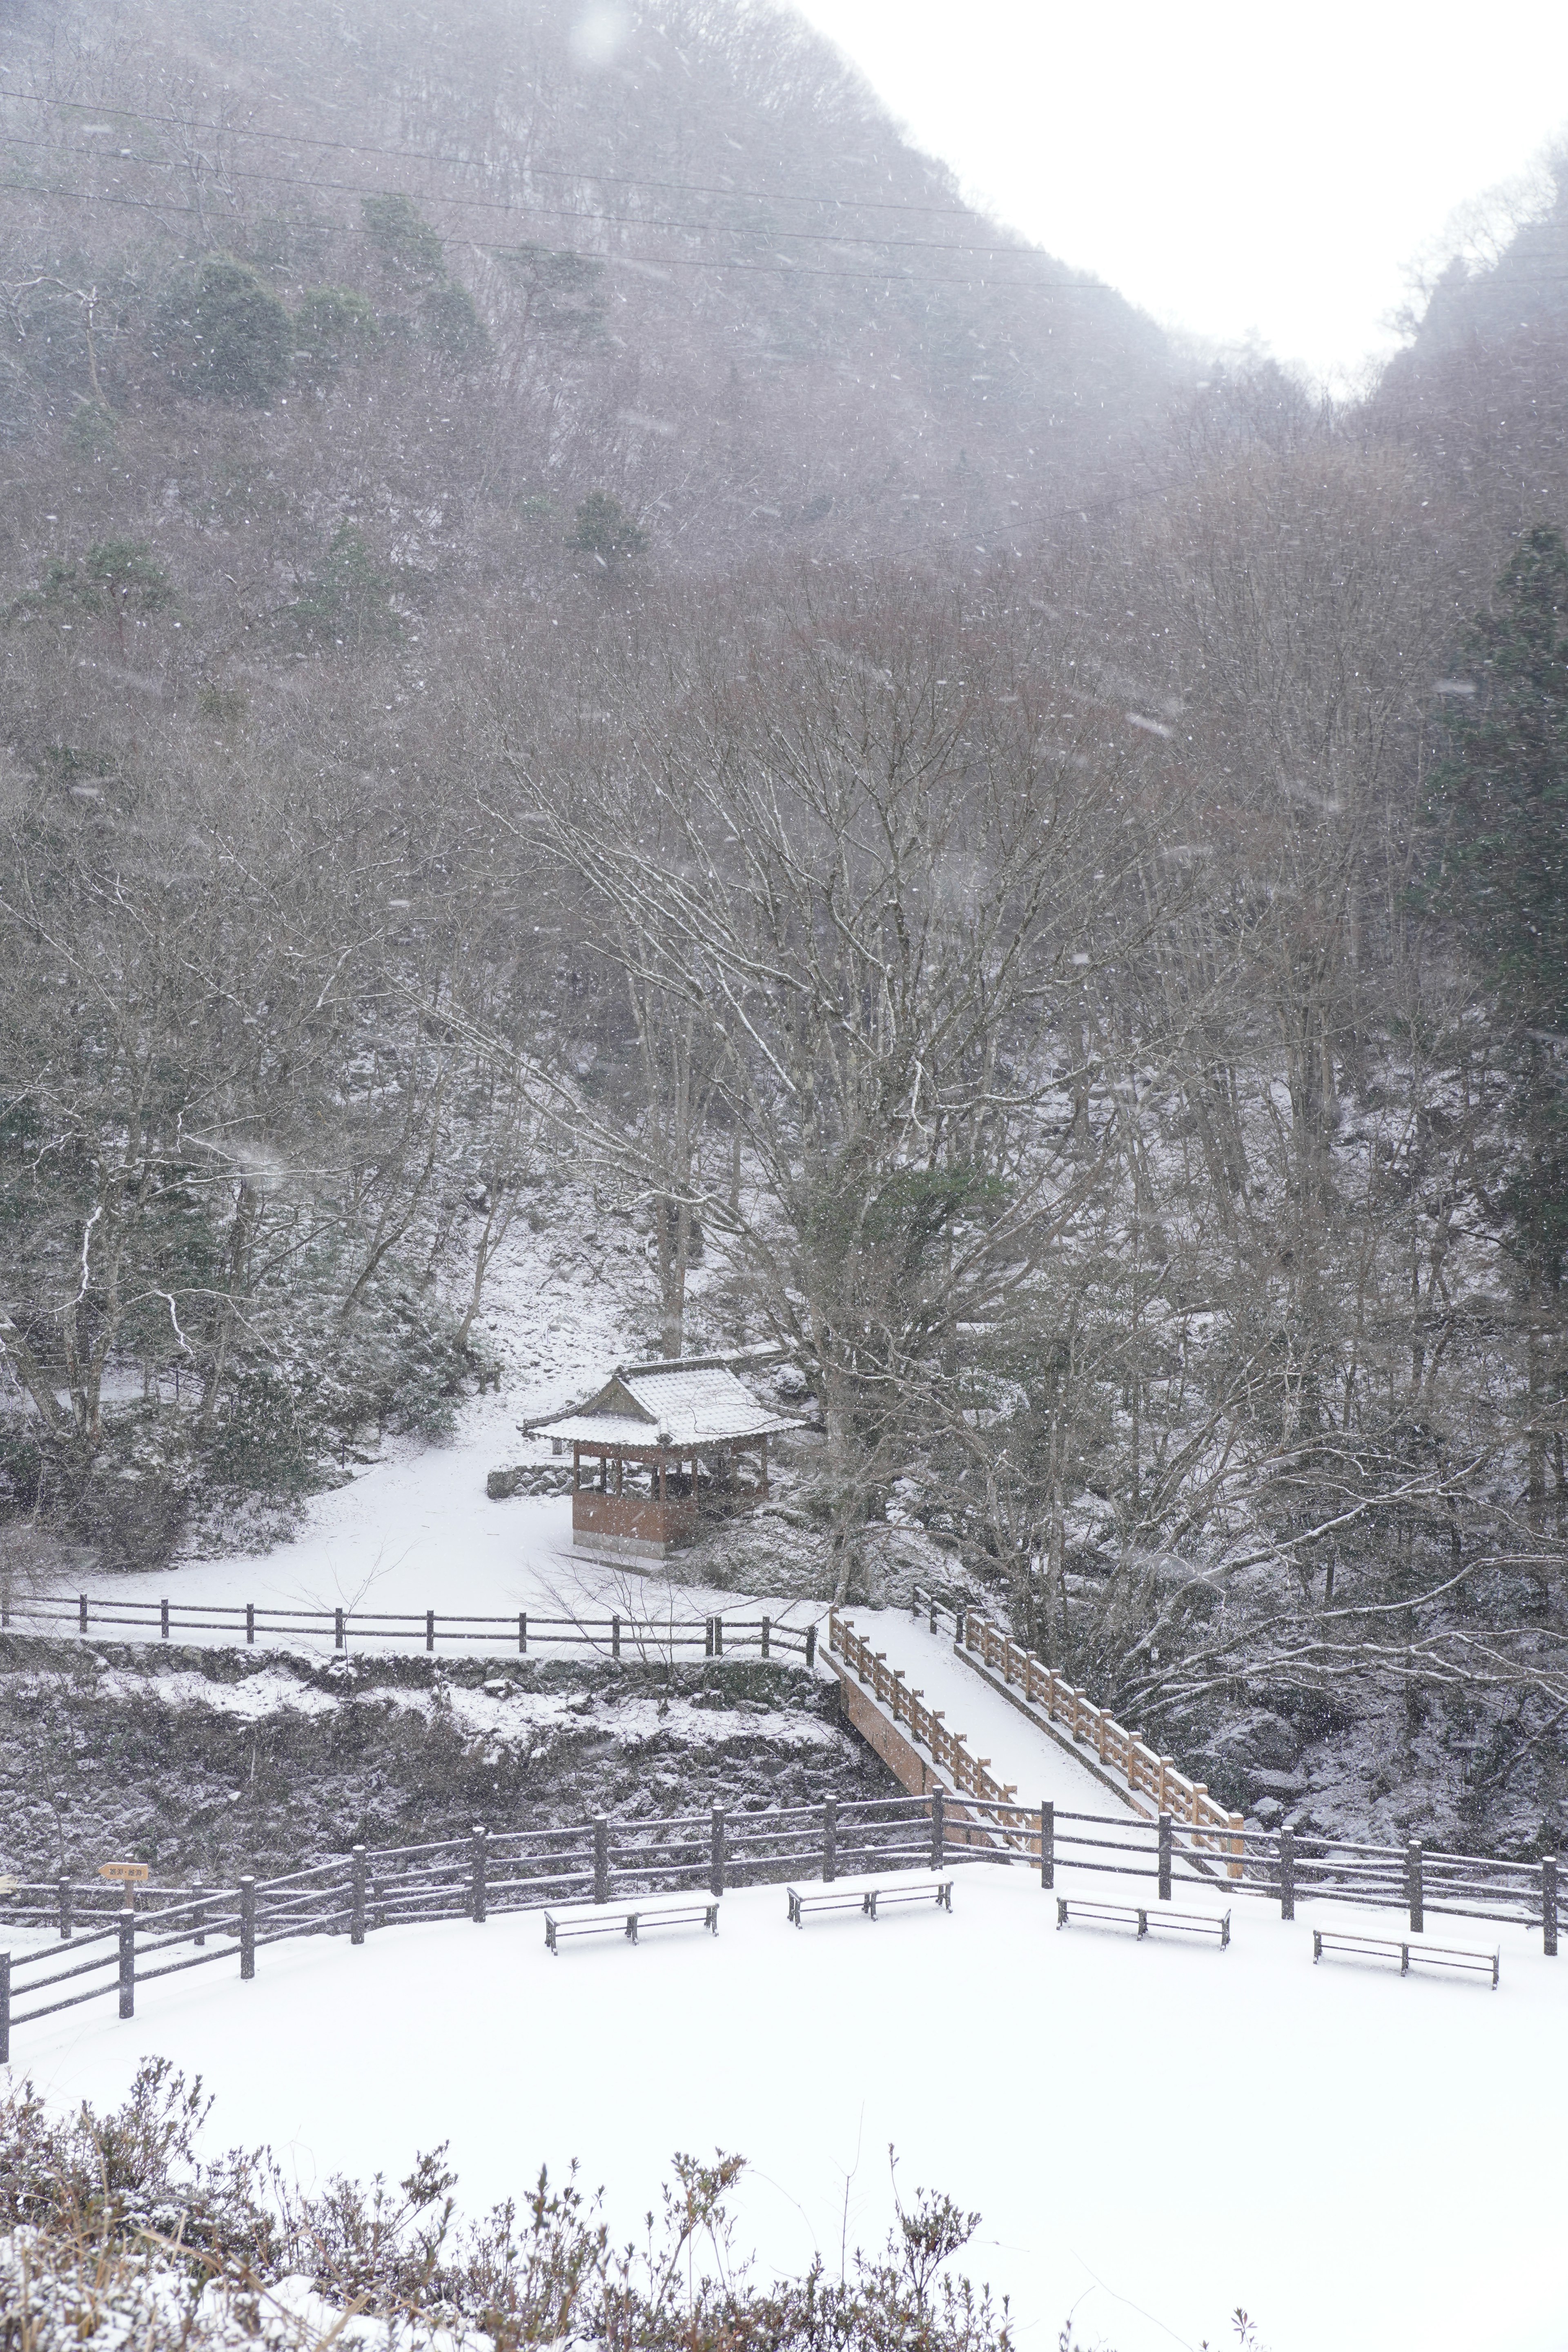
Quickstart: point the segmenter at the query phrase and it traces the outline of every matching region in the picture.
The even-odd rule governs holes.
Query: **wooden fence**
[[[554,1648],[669,1664],[684,1654],[801,1656],[808,1666],[815,1659],[817,1626],[783,1624],[768,1617],[638,1620],[629,1615],[544,1617],[524,1612],[505,1615],[473,1615],[444,1612],[376,1612],[350,1610],[288,1611],[256,1606],[142,1601],[83,1594],[20,1604],[0,1597],[0,1632],[67,1628],[80,1638],[111,1638],[118,1631],[132,1640],[174,1640],[183,1632],[227,1633],[236,1643],[254,1644],[259,1635],[308,1641],[331,1637],[335,1650],[346,1650],[352,1638],[363,1642],[411,1643],[433,1654],[440,1643],[480,1643],[524,1655]]]
[[[1120,1776],[1139,1809],[1170,1815],[1219,1850],[1239,1852],[1228,1843],[1242,1830],[1243,1818],[1210,1796],[1207,1787],[1181,1774],[1171,1758],[1161,1756],[1034,1654],[974,1610],[961,1605],[955,1612],[917,1587],[911,1594],[911,1615],[927,1614],[931,1633],[940,1632],[942,1619],[952,1625],[956,1648],[1001,1677],[1053,1725],[1060,1725],[1076,1743],[1089,1747],[1104,1769]],[[1211,1840],[1207,1832],[1226,1833]]]
[[[257,1952],[276,1941],[320,1934],[345,1936],[353,1946],[384,1927],[542,1909],[546,1904],[707,1887],[710,1890],[917,1866],[1027,1866],[1050,1888],[1061,1870],[1152,1881],[1160,1901],[1186,1885],[1274,1899],[1289,1919],[1301,1899],[1408,1909],[1412,1933],[1421,1933],[1428,1912],[1542,1928],[1545,1953],[1557,1953],[1558,1869],[1554,1856],[1535,1865],[1294,1836],[1289,1831],[1238,1832],[1241,1851],[1206,1852],[1173,1816],[1096,1815],[937,1789],[924,1795],[730,1814],[718,1806],[705,1812],[616,1823],[605,1817],[562,1829],[491,1832],[481,1826],[461,1838],[388,1849],[362,1848],[268,1881],[243,1875],[234,1886],[130,1889],[113,1898],[101,1882],[18,1885],[0,1893],[0,1937],[21,1930],[32,1948],[0,1953],[0,2064],[9,2061],[11,2032],[83,2003],[117,1995],[121,2018],[132,2017],[138,1983],[236,1958],[242,1979],[255,1977]]]

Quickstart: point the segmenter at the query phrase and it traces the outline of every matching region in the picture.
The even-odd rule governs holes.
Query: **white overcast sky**
[[[1394,345],[1388,318],[1408,297],[1408,268],[1433,251],[1456,208],[1524,173],[1549,141],[1568,131],[1568,1],[1324,0],[1289,8],[1279,0],[795,0],[799,11],[858,65],[915,143],[952,164],[968,195],[1063,259],[1103,277],[1162,321],[1229,344],[1255,335],[1278,356],[1343,383]]]

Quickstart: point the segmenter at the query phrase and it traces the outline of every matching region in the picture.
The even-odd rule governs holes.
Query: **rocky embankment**
[[[363,1843],[384,1846],[460,1835],[479,1822],[497,1831],[563,1825],[604,1812],[623,1819],[692,1812],[718,1801],[733,1811],[900,1793],[884,1767],[840,1720],[837,1690],[795,1666],[729,1660],[665,1668],[632,1664],[521,1661],[514,1666],[383,1657],[318,1661],[280,1654],[68,1646],[15,1642],[0,1646],[0,1870],[29,1879],[89,1875],[106,1859],[145,1860],[158,1881],[231,1883],[242,1869],[275,1875]]]

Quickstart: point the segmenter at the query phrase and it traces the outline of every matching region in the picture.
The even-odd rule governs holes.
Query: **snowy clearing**
[[[269,2140],[306,2183],[339,2168],[400,2176],[416,2151],[448,2139],[470,2211],[579,2157],[621,2233],[635,2231],[676,2148],[745,2152],[741,2234],[764,2266],[790,2270],[879,2242],[890,2213],[887,2147],[897,2147],[901,2189],[938,2185],[985,2215],[968,2267],[1013,2296],[1022,2346],[1051,2346],[1070,2307],[1080,2338],[1134,2352],[1225,2341],[1230,2311],[1244,2304],[1273,2352],[1470,2351],[1479,2342],[1539,2352],[1563,2344],[1557,2238],[1568,2167],[1539,2093],[1568,2062],[1568,1970],[1522,1931],[1502,1929],[1502,1986],[1310,1959],[1313,1926],[1403,1935],[1400,1917],[1317,1906],[1290,1925],[1245,1897],[1234,1903],[1231,1950],[1055,1924],[1055,1904],[1027,1874],[972,1867],[958,1874],[952,1916],[910,1906],[877,1923],[828,1914],[790,1929],[782,1885],[727,1895],[719,1937],[673,1929],[634,1948],[616,1937],[582,1941],[551,1959],[538,1915],[380,1932],[362,1949],[320,1941],[267,1948],[253,1984],[202,1975],[139,1989],[137,2019],[120,2024],[109,2008],[21,2032],[16,2060],[53,2098],[117,2099],[145,2053],[164,2053],[216,2092],[217,2142]],[[1438,1941],[1490,1947],[1495,1930],[1447,1922]],[[1098,1896],[1106,1884],[1064,1873],[1061,1884]]]
[[[495,1504],[485,1494],[485,1473],[500,1460],[520,1455],[517,1400],[471,1399],[458,1436],[449,1446],[396,1446],[345,1486],[310,1499],[300,1535],[267,1552],[237,1554],[146,1573],[88,1573],[80,1582],[90,1600],[156,1605],[165,1596],[183,1608],[204,1604],[304,1611],[363,1610],[374,1613],[440,1612],[503,1617],[523,1611],[543,1617],[620,1612],[638,1617],[699,1619],[716,1608],[753,1617],[765,1609],[780,1622],[805,1622],[820,1612],[813,1603],[746,1596],[599,1563],[573,1549],[570,1497],[519,1498]],[[331,1626],[318,1634],[268,1635],[268,1646],[331,1653]],[[424,1647],[422,1628],[411,1626],[407,1640],[353,1638],[353,1649],[378,1651]],[[179,1628],[181,1642],[227,1647],[234,1633]],[[499,1627],[492,1641],[498,1654],[516,1649]],[[466,1654],[485,1654],[489,1639],[460,1644]],[[126,1629],[104,1628],[100,1639],[125,1640]],[[26,1627],[26,1609],[18,1601],[14,1622]]]

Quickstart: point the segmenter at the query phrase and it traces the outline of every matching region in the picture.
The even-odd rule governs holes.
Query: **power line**
[[[0,100],[123,116],[135,123],[154,122],[218,137],[243,137],[297,146],[305,145],[379,157],[405,163],[439,163],[457,169],[471,169],[473,159],[412,153],[405,148],[389,148],[367,142],[327,139],[300,132],[267,131],[252,125],[193,123],[177,115],[50,99],[41,94],[0,89]],[[970,206],[918,204],[903,200],[817,194],[804,191],[782,192],[740,189],[728,184],[652,179],[530,162],[529,170],[542,176],[592,180],[599,184],[653,189],[658,192],[726,196],[762,202],[800,202],[832,207],[900,211],[973,220],[977,216]]]
[[[753,226],[654,215],[620,215],[507,198],[447,194],[441,201],[460,207],[626,230],[660,229],[683,235],[743,236],[760,234]],[[1019,245],[981,246],[937,238],[886,237],[817,230],[774,228],[768,236],[816,245],[870,247],[889,252],[929,251],[985,258],[1004,257],[1027,262],[1046,259],[1037,249]],[[253,172],[240,168],[227,170],[214,184],[233,179],[263,185],[363,195],[374,193],[359,182]],[[1116,289],[1096,279],[1047,280],[1046,290],[1085,291],[1116,296]],[[111,160],[172,173],[183,167],[175,161],[157,156],[121,154]],[[58,154],[58,142],[10,138],[4,143],[12,149]],[[826,275],[883,275],[887,273],[816,272]],[[50,189],[49,194],[70,194],[70,190]]]
[[[659,215],[628,216],[517,199],[447,192],[437,200],[457,206],[616,228],[663,229],[685,235],[742,236],[763,234],[752,225],[687,220]],[[925,251],[1032,262],[1049,260],[1039,249],[1024,243],[987,244],[938,238],[879,237],[840,231],[769,226],[767,236],[816,245],[875,247],[891,252]],[[261,184],[362,194],[368,193],[360,183],[248,171],[231,167],[223,176]],[[694,184],[644,182],[627,178],[605,184],[670,189],[772,203],[775,198]],[[305,140],[296,142],[405,163],[430,161],[387,149],[348,142]],[[1048,280],[1048,290],[1088,291],[1121,299],[1115,289],[1098,279],[1064,278]],[[5,143],[16,149],[58,154],[59,142],[7,137]],[[876,209],[916,212],[939,211],[954,217],[974,219],[966,210],[878,203]],[[153,169],[175,170],[178,163],[160,156],[122,154],[115,157]],[[852,209],[856,199],[809,197],[807,201]],[[289,134],[242,131],[238,134],[287,142]],[[162,121],[185,130],[177,117],[138,116],[138,121]],[[225,126],[194,126],[216,138],[226,135]],[[884,273],[822,272],[816,274],[879,276]],[[553,175],[574,177],[562,166]],[[68,190],[49,190],[49,194],[70,194]]]
[[[679,268],[772,276],[786,279],[811,278],[881,283],[895,282],[916,290],[940,287],[973,287],[973,275],[925,275],[919,278],[894,266],[859,270],[820,267],[783,257],[772,263],[694,255],[650,257],[609,253],[580,256],[610,268],[622,268],[656,277]],[[53,185],[27,180],[0,181],[0,190],[29,195],[148,211],[163,216],[205,218],[198,205],[174,203],[153,196],[131,197],[103,191]],[[1098,291],[1124,301],[1114,288],[1091,281],[1047,282],[1017,288],[1048,295],[1059,291]],[[370,194],[356,184],[292,181],[270,182],[273,185],[345,188],[351,193]],[[570,219],[602,219],[606,226],[626,229],[642,225],[608,216],[569,215]],[[315,224],[331,235],[349,234],[339,224]],[[691,235],[708,234],[706,225],[692,225]],[[531,208],[506,205],[505,210],[521,214]],[[962,254],[967,247],[937,247]]]

